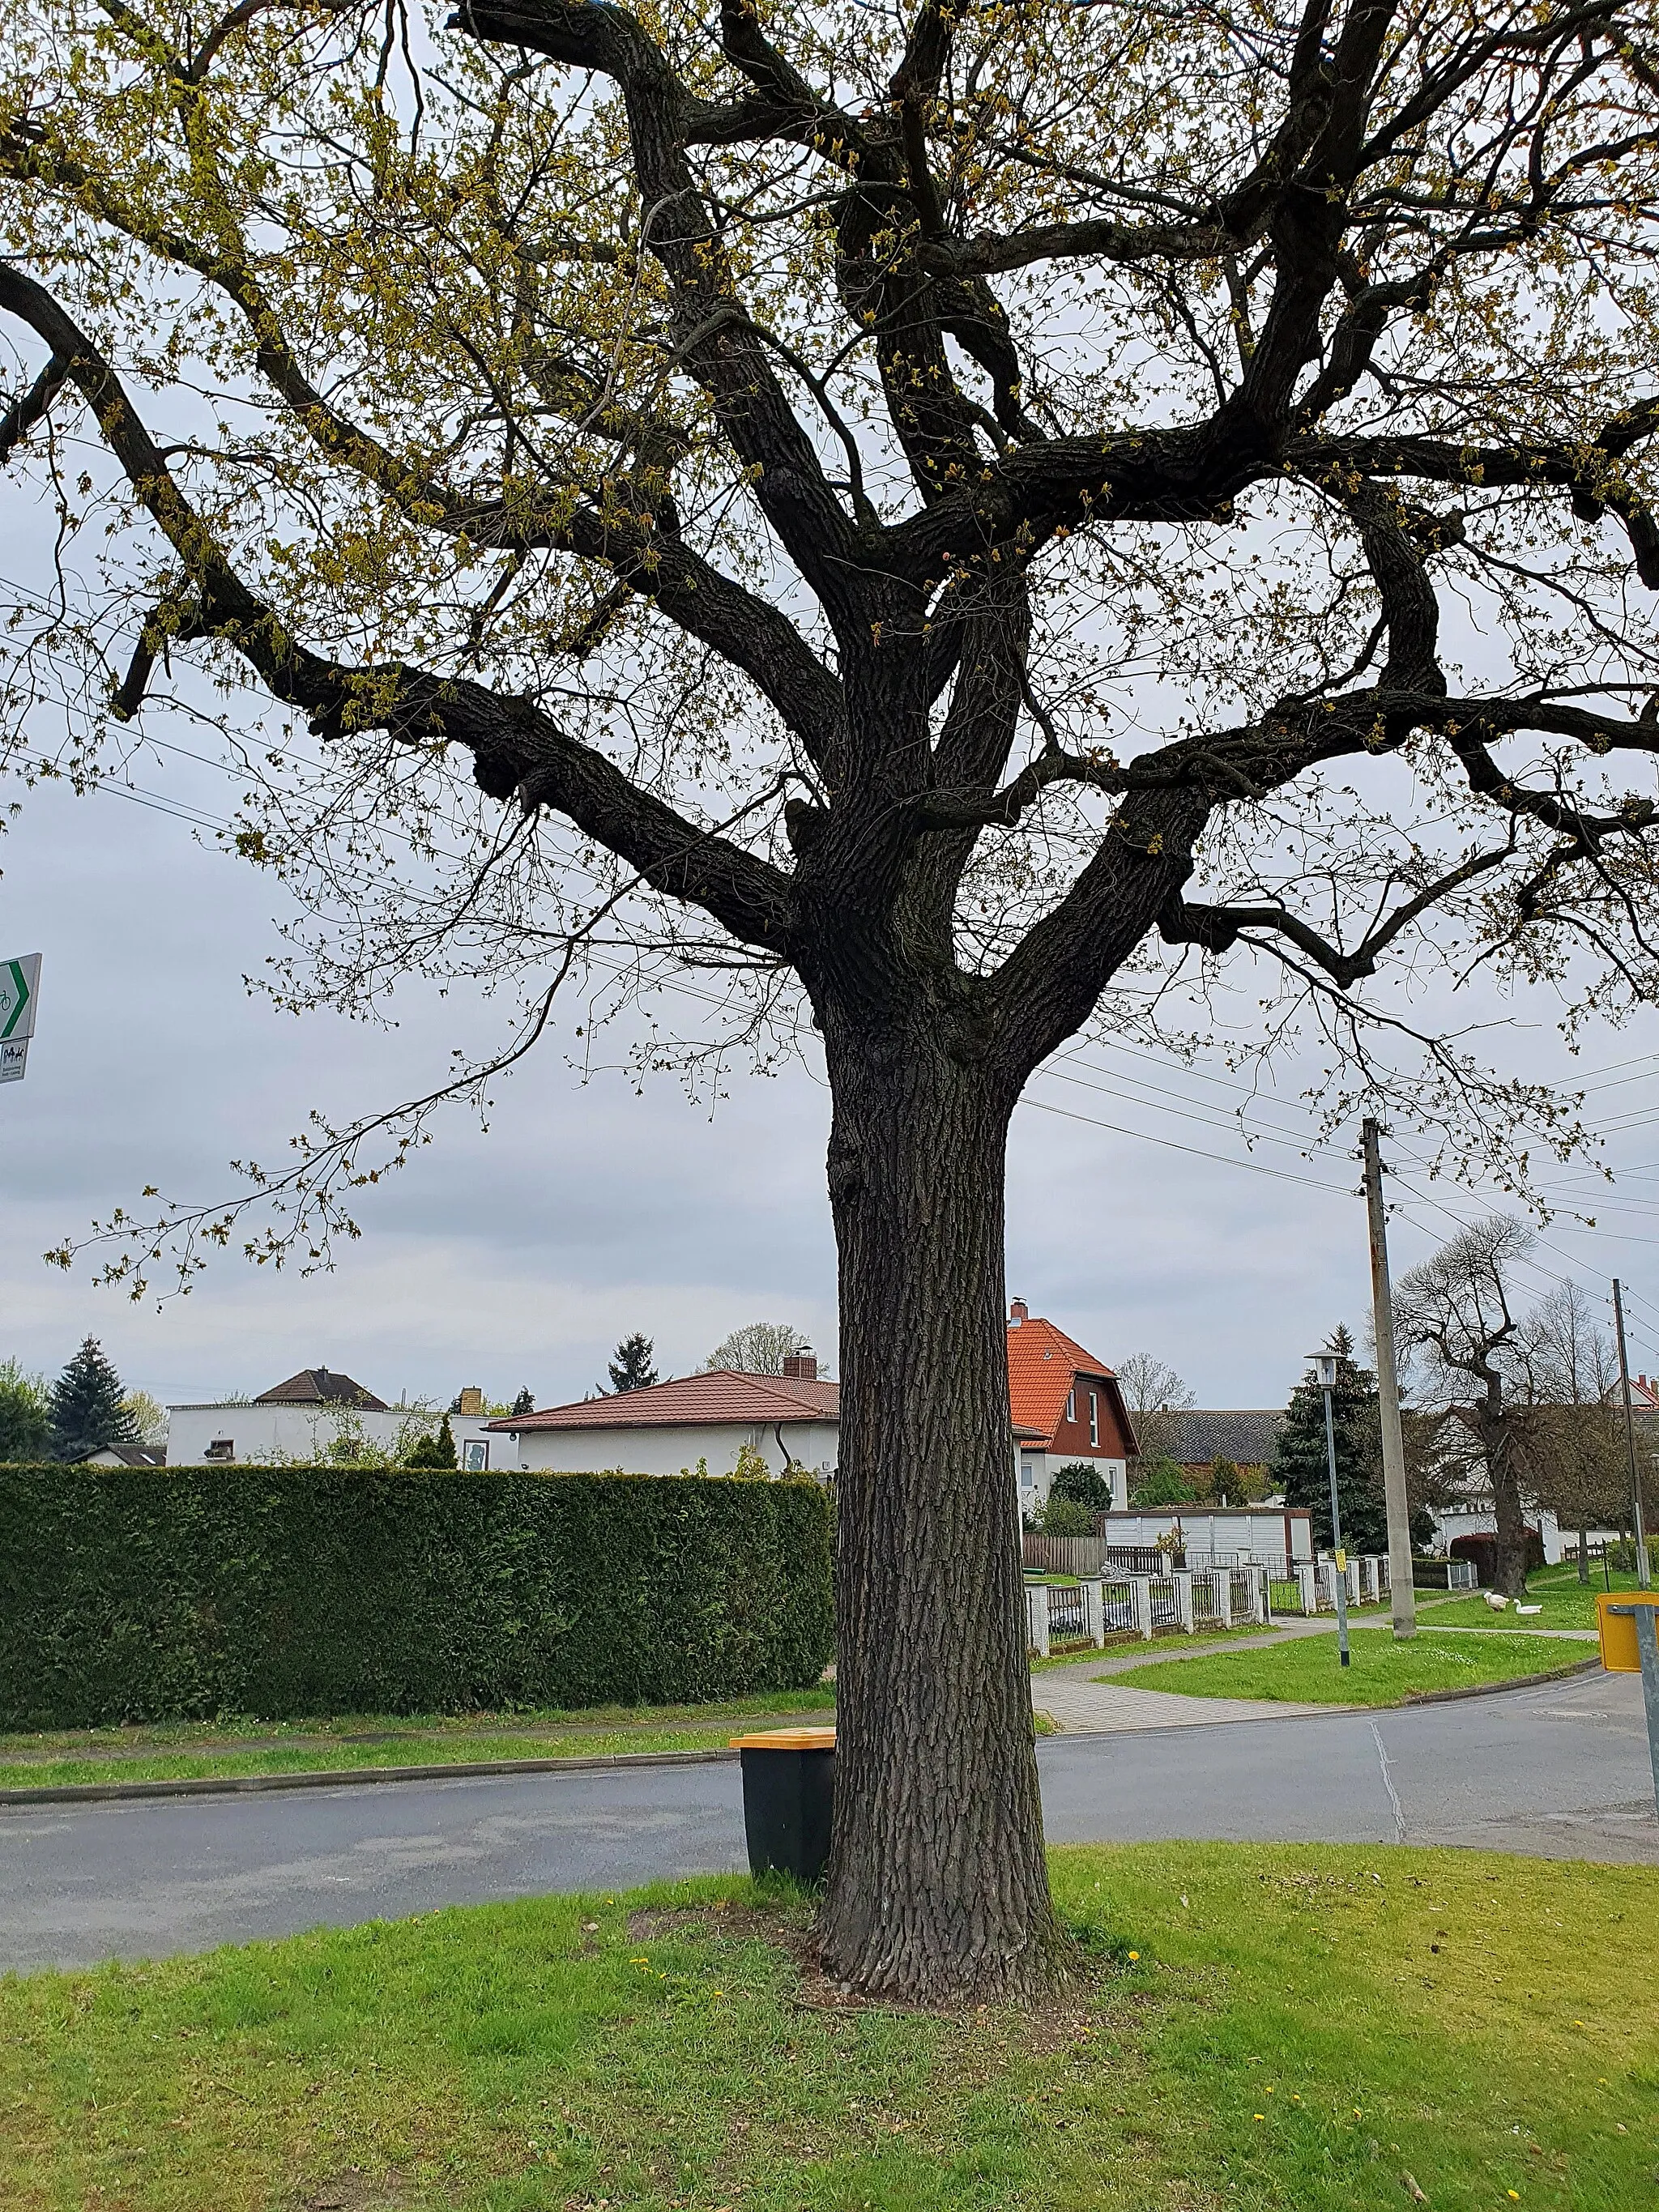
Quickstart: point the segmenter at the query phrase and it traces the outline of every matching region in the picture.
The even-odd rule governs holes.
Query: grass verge
[[[1606,1587],[1599,1565],[1590,1587],[1579,1584],[1575,1568],[1549,1570],[1528,1577],[1528,1595],[1522,1602],[1541,1607],[1536,1614],[1516,1615],[1512,1606],[1501,1613],[1494,1613],[1480,1595],[1425,1602],[1425,1594],[1419,1593],[1419,1617],[1425,1625],[1505,1629],[1594,1629],[1596,1625],[1596,1597]],[[1614,1592],[1637,1588],[1634,1574],[1614,1572],[1610,1578]]]
[[[518,1758],[538,1758],[719,1747],[741,1729],[834,1710],[833,1684],[808,1690],[691,1707],[669,1706],[461,1716],[351,1716],[276,1723],[257,1718],[125,1729],[0,1735],[0,1787],[199,1778]]]
[[[1389,1629],[1355,1630],[1351,1638],[1352,1665],[1342,1669],[1334,1634],[1297,1639],[1266,1648],[1153,1663],[1109,1677],[1117,1683],[1198,1697],[1374,1706],[1398,1705],[1412,1696],[1572,1668],[1589,1655],[1588,1647],[1488,1632],[1426,1636],[1397,1645]]]
[[[538,1899],[310,1935],[200,1958],[0,1982],[0,2200],[13,2212],[119,2205],[126,2212],[1398,2212],[1408,2172],[1433,2212],[1623,2212],[1653,2203],[1659,2104],[1650,2013],[1630,2000],[1658,1971],[1659,1872],[1401,1849],[1184,1844],[1064,1850],[1053,1855],[1056,1897],[1093,1964],[1051,2015],[943,2017],[841,2008],[797,1964],[809,1907],[730,1879],[617,1898]]]

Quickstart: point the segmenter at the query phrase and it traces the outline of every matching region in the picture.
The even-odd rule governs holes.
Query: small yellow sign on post
[[[1606,1671],[1641,1673],[1641,1662],[1635,1607],[1659,1608],[1659,1591],[1632,1591],[1613,1594],[1596,1594],[1601,1663]],[[1656,1616],[1655,1628],[1659,1631],[1659,1616]]]
[[[1335,1564],[1339,1572],[1346,1574],[1347,1566],[1347,1559],[1346,1547],[1338,1547],[1335,1553]]]

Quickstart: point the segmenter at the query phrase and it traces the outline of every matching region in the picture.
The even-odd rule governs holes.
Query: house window
[[[1076,1419],[1076,1395],[1074,1387],[1068,1394],[1066,1404],[1066,1419],[1068,1423],[1074,1423]]]
[[[486,1471],[488,1447],[484,1439],[466,1440],[464,1446],[464,1471],[473,1472]]]
[[[1089,1395],[1089,1425],[1091,1447],[1097,1449],[1099,1443],[1099,1433],[1097,1395],[1091,1391]]]
[[[205,1462],[230,1462],[234,1460],[234,1443],[233,1438],[222,1438],[210,1441],[204,1449],[204,1458]]]

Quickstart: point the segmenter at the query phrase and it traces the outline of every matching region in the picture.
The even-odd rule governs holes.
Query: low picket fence
[[[1029,1649],[1046,1657],[1058,1644],[1103,1646],[1109,1637],[1135,1635],[1150,1641],[1161,1631],[1195,1632],[1200,1628],[1228,1628],[1245,1623],[1269,1624],[1272,1619],[1267,1571],[1241,1566],[1197,1573],[1183,1571],[1154,1576],[1086,1577],[1068,1583],[1028,1582],[1025,1590]]]
[[[1152,1575],[1085,1576],[1068,1583],[1028,1582],[1025,1586],[1028,1648],[1047,1657],[1056,1645],[1104,1645],[1109,1638],[1133,1634],[1149,1641],[1162,1632],[1195,1632],[1246,1625],[1271,1625],[1277,1613],[1309,1615],[1335,1611],[1338,1570],[1329,1557],[1297,1564],[1293,1576],[1276,1577],[1266,1565],[1228,1565]],[[1389,1595],[1389,1561],[1384,1555],[1350,1555],[1346,1566],[1349,1604],[1378,1604]]]

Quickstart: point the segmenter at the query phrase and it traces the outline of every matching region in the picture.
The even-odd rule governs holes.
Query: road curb
[[[1491,1683],[1411,1693],[1402,1699],[1401,1707],[1367,1710],[1397,1710],[1434,1703],[1454,1701],[1495,1694],[1578,1677],[1601,1669],[1600,1656],[1567,1666]]]
[[[0,1789],[0,1806],[134,1801],[449,1779],[736,1762],[739,1753],[726,1747],[696,1750],[567,1756],[542,1759],[488,1760],[332,1770],[305,1770],[278,1773],[100,1784],[20,1786]]]

